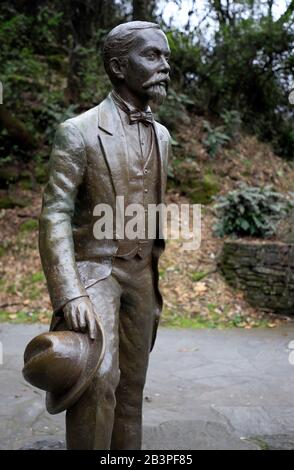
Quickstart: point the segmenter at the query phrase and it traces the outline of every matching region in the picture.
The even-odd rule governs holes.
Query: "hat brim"
[[[84,340],[88,342],[88,351],[87,360],[78,380],[74,386],[70,390],[63,394],[58,394],[50,392],[46,392],[46,407],[48,412],[53,415],[60,413],[71,407],[76,403],[86,390],[90,384],[96,372],[100,366],[104,357],[105,351],[105,339],[103,330],[97,321],[96,336],[94,340],[90,339],[88,333],[83,333]]]

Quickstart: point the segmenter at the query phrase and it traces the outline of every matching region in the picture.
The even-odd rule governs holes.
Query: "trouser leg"
[[[116,280],[111,276],[106,279],[98,282],[93,286],[87,289],[95,312],[98,316],[104,328],[106,348],[104,359],[91,384],[86,391],[74,406],[67,410],[66,417],[66,437],[68,449],[99,450],[106,450],[110,448],[111,438],[113,428],[114,412],[116,402],[115,393],[117,385],[119,381],[119,354],[118,321],[120,305],[121,288]]]
[[[151,268],[149,263],[143,270],[133,273],[132,278],[136,280],[124,286],[121,302],[119,333],[120,342],[119,349],[119,358],[121,375],[119,384],[116,391],[116,408],[111,446],[112,450],[135,449],[140,449],[142,438],[142,413],[143,391],[145,383],[154,322],[155,302],[153,282]],[[130,273],[135,267],[135,260],[128,265]],[[122,285],[124,279],[121,275]],[[117,273],[114,268],[113,274]]]

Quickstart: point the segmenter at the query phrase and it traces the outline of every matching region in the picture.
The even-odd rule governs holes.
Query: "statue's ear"
[[[110,70],[113,77],[117,79],[122,80],[125,78],[124,70],[124,66],[120,60],[117,58],[115,57],[110,60],[109,65]]]

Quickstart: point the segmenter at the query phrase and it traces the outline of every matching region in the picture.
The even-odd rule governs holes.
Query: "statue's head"
[[[149,22],[138,21],[134,21],[119,25],[110,31],[105,40],[103,52],[104,65],[107,73],[116,90],[124,86],[131,93],[140,99],[148,100],[152,99],[160,104],[166,96],[169,78],[170,67],[168,62],[170,54],[170,50],[166,36],[157,24]]]

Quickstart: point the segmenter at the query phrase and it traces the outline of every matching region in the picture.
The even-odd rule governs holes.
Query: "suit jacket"
[[[97,219],[93,215],[93,208],[100,203],[106,203],[115,209],[115,196],[127,196],[129,165],[126,139],[117,108],[109,95],[102,103],[82,114],[66,121],[58,127],[50,160],[49,180],[44,192],[39,231],[39,246],[42,263],[54,312],[58,316],[66,302],[88,294],[85,289],[99,280],[107,277],[111,272],[113,259],[118,248],[118,240],[98,240],[93,237],[93,225]],[[164,197],[166,185],[168,160],[171,147],[169,131],[162,125],[156,122],[154,126],[160,162],[159,168],[160,178],[160,202],[164,202]],[[154,273],[156,294],[158,302],[157,309],[158,317],[162,307],[162,300],[158,287],[158,259],[164,248],[164,239],[158,238],[154,243],[152,254],[152,265]]]

